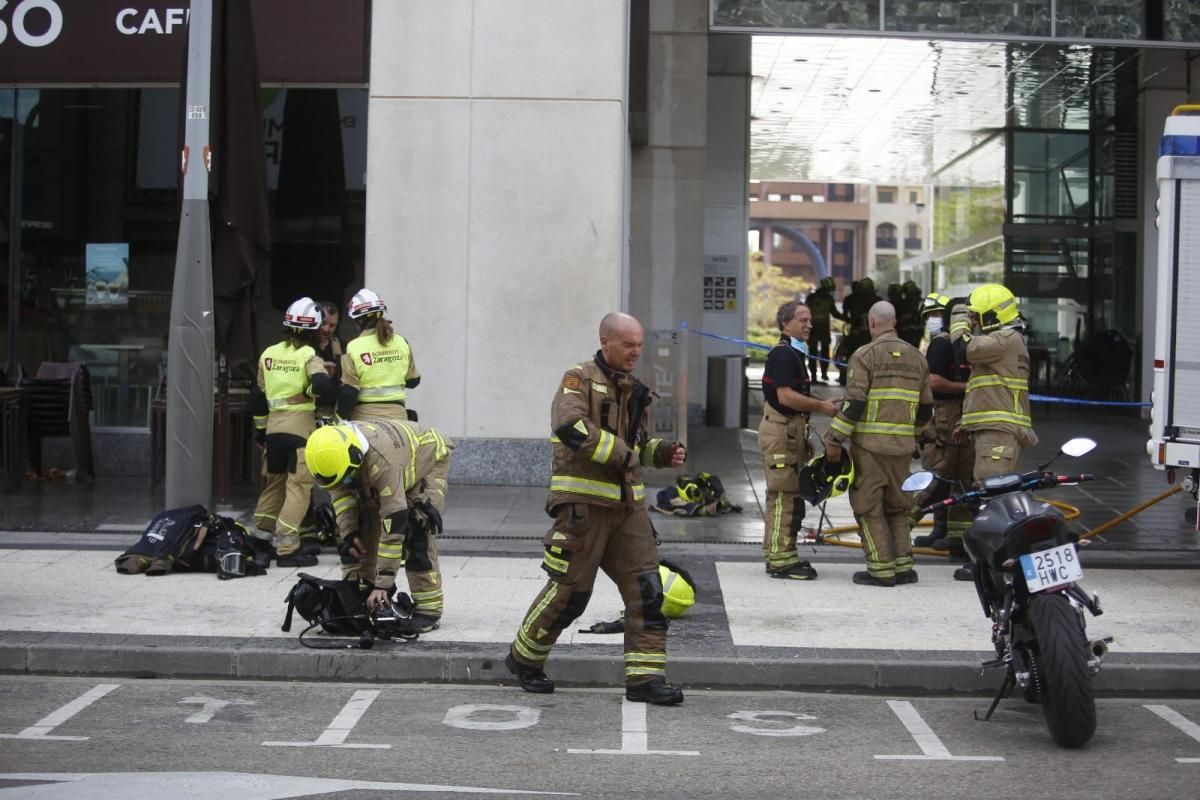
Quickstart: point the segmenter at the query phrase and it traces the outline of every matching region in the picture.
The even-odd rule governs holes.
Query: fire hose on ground
[[[1182,491],[1182,486],[1177,485],[1142,503],[1104,523],[1080,535],[1080,540],[1088,540],[1116,526],[1152,506]],[[859,529],[857,525],[839,525],[818,532],[812,531],[816,536],[815,543],[862,549],[862,542],[841,539],[842,535],[853,533],[857,534]],[[1057,508],[1064,512],[1064,519],[1069,522],[1079,517],[1081,513],[1077,507],[1058,501],[1036,498]],[[918,555],[949,557],[949,552],[928,547],[913,547],[913,554]],[[918,523],[918,527],[932,527],[932,521],[923,521]]]

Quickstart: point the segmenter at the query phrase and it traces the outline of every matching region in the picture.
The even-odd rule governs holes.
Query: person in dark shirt
[[[915,499],[914,520],[921,508],[948,496],[951,489],[971,486],[973,479],[974,449],[969,438],[956,429],[961,418],[966,387],[970,374],[963,341],[953,341],[948,330],[948,317],[952,308],[965,303],[963,298],[949,299],[934,292],[923,301],[921,311],[930,339],[926,354],[935,407],[933,419],[923,434],[922,466],[938,475],[940,480]],[[956,509],[952,512],[941,510],[935,512],[933,532],[914,538],[914,545],[953,551],[952,555],[962,557],[962,533],[972,520],[969,513]]]
[[[315,348],[318,356],[322,358],[325,363],[327,373],[333,378],[335,382],[340,383],[341,373],[341,358],[344,348],[338,333],[338,327],[340,320],[340,311],[337,304],[327,301],[319,301],[324,313],[323,322],[318,332],[318,341]]]
[[[778,308],[776,320],[781,333],[779,341],[769,353],[763,375],[764,413],[759,429],[759,438],[767,484],[763,549],[767,573],[770,577],[810,581],[818,576],[809,561],[801,560],[796,549],[797,537],[804,515],[804,500],[800,497],[798,467],[814,455],[808,441],[810,414],[814,412],[835,416],[839,407],[836,402],[812,397],[810,378],[806,362],[807,348],[806,341],[812,330],[812,315],[808,307],[797,301],[789,301]]]

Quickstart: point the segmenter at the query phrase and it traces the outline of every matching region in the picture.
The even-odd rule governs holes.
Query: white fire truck
[[[1158,232],[1157,292],[1159,313],[1155,325],[1154,374],[1150,434],[1147,451],[1155,468],[1167,470],[1173,480],[1175,470],[1184,470],[1183,488],[1197,497],[1200,486],[1200,105],[1177,106],[1166,122],[1157,165],[1158,196],[1156,221]]]

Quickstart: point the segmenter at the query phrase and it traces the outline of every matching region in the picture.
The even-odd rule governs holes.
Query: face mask
[[[943,331],[943,320],[940,318],[932,316],[926,319],[925,328],[926,330],[931,336]]]
[[[794,337],[790,337],[790,342],[792,347],[801,353],[807,355],[808,351],[807,343]]]

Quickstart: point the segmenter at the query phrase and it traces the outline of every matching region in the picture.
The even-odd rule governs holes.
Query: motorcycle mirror
[[[1095,441],[1088,438],[1080,437],[1071,439],[1062,445],[1061,452],[1072,457],[1079,457],[1092,451],[1098,445]]]
[[[934,473],[927,471],[920,471],[912,474],[902,483],[901,490],[905,492],[911,492],[922,491],[932,484],[935,479]]]

